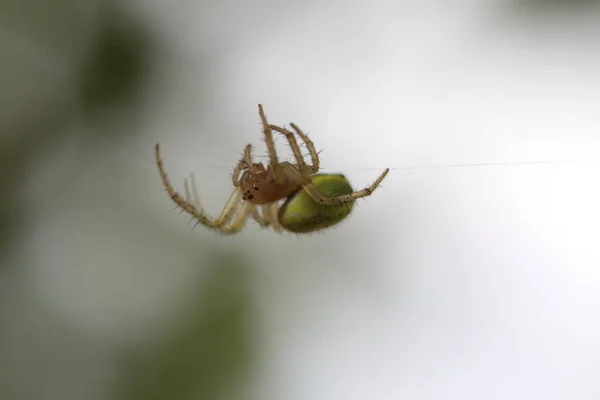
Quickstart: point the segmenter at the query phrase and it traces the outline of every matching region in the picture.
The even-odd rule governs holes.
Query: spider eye
[[[253,188],[255,191],[259,191],[259,187],[255,185]]]

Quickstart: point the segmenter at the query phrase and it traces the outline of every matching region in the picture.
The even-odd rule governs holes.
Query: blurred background
[[[1,0],[0,5],[0,399],[288,399],[600,399],[600,245],[599,133],[600,123],[600,3],[595,1],[524,0],[320,1],[219,1]],[[266,155],[256,109],[261,102],[272,124],[299,123],[321,152],[323,172],[343,172],[357,189],[371,183],[384,167],[393,168],[379,191],[359,206],[350,218],[329,232],[305,236],[279,235],[252,222],[236,237],[224,237],[190,224],[187,215],[179,215],[162,189],[153,158],[153,146],[160,141],[169,177],[181,191],[184,176],[195,173],[204,207],[216,216],[232,191],[229,174],[245,144],[254,143],[258,157]],[[290,156],[288,147],[277,141],[282,159]]]

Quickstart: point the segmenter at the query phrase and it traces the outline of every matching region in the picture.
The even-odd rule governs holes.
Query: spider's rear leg
[[[316,202],[327,205],[336,205],[356,200],[356,199],[370,196],[380,185],[389,172],[389,167],[382,172],[382,173],[375,181],[372,185],[363,189],[350,194],[329,198],[325,197],[316,189],[312,183],[302,186]]]
[[[326,197],[322,195],[314,185],[310,182],[302,184],[303,189],[308,193],[315,202],[326,205],[339,205],[347,202],[354,201],[359,198],[370,196],[379,186],[389,172],[389,167],[383,171],[383,172],[375,181],[373,184],[366,188],[350,194],[333,197]],[[298,179],[300,179],[299,172],[290,169],[289,173],[296,175]]]

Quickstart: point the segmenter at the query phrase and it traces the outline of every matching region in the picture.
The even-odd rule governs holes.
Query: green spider
[[[201,224],[222,234],[235,234],[242,230],[247,220],[251,216],[264,228],[271,226],[277,232],[309,233],[332,227],[346,218],[351,212],[356,199],[369,196],[374,192],[389,172],[389,168],[384,171],[370,187],[354,192],[347,179],[342,174],[318,174],[320,164],[318,154],[312,142],[305,133],[292,123],[292,128],[305,144],[309,152],[312,164],[307,164],[302,155],[296,138],[292,132],[280,127],[268,124],[262,107],[259,103],[259,113],[262,123],[270,161],[266,167],[261,163],[254,163],[252,156],[252,145],[248,144],[245,148],[243,157],[236,166],[232,178],[234,190],[218,218],[214,219],[208,217],[202,209],[193,175],[189,181],[185,179],[185,198],[174,189],[169,180],[162,161],[159,144],[155,148],[156,161],[163,184],[171,199],[181,208]],[[273,138],[273,130],[286,137],[294,154],[296,164],[278,161]]]

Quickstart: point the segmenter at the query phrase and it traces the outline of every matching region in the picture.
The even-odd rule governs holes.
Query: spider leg
[[[319,158],[318,153],[315,148],[313,143],[310,139],[298,126],[291,122],[291,126],[302,139],[304,142],[310,154],[312,162],[312,167],[313,173],[319,172],[320,167],[320,162]]]
[[[264,228],[270,225],[270,221],[268,220],[267,215],[262,216],[258,209],[254,204],[251,210],[250,210],[253,217],[260,226]],[[264,213],[264,207],[263,209],[263,215]]]
[[[194,180],[192,183],[192,191],[190,191],[189,184],[186,178],[185,182],[185,199],[174,189],[169,180],[165,170],[161,156],[159,144],[156,144],[155,151],[156,161],[163,185],[170,198],[180,207],[189,214],[196,219],[198,223],[212,229],[217,230],[234,216],[235,210],[239,208],[242,193],[240,189],[236,188],[230,197],[221,214],[215,221],[210,218],[202,211],[199,202]]]
[[[320,162],[319,158],[318,153],[315,148],[313,143],[307,135],[295,124],[291,123],[292,128],[293,128],[298,136],[302,139],[306,146],[309,152],[311,159],[312,163],[311,168],[313,173],[319,172],[320,166]],[[289,141],[288,131],[277,126],[271,125],[272,129],[285,134]],[[297,158],[296,152],[294,152]],[[285,131],[286,133],[282,132]]]
[[[250,168],[252,165],[252,158],[251,154],[252,150],[252,145],[248,144],[245,148],[242,158],[238,162],[236,166],[232,175],[232,181],[234,186],[237,187],[240,185],[241,176],[240,176],[244,168]]]
[[[276,202],[266,206],[268,210],[264,210],[269,213],[270,218],[270,222],[274,230],[274,231],[279,233],[283,231],[283,228],[280,223],[278,217],[279,206],[278,202]]]
[[[276,183],[281,184],[285,183],[285,176],[279,164],[273,139],[273,136],[270,125],[268,124],[263,108],[261,104],[258,105],[259,113],[263,127],[263,131],[265,136],[265,140],[270,160],[270,163],[273,168],[273,172],[275,179]]]
[[[260,205],[262,215],[261,219],[264,221],[264,225],[255,217],[260,225],[264,227],[269,226],[267,225],[272,225],[275,231],[279,232],[282,230],[277,218],[277,214],[273,212],[273,206],[277,204],[275,203],[272,204]],[[258,215],[258,209],[256,213]]]
[[[372,185],[363,189],[347,195],[344,195],[331,198],[324,197],[311,182],[302,186],[314,200],[322,204],[331,205],[335,205],[344,203],[369,196],[376,190],[389,172],[389,168],[387,168],[379,176]]]
[[[337,205],[356,200],[356,199],[370,196],[379,186],[389,172],[389,168],[386,168],[372,185],[361,190],[348,194],[329,198],[322,195],[318,190],[311,182],[303,183],[302,186],[304,190],[308,193],[315,202],[326,205]],[[292,168],[290,168],[285,170],[290,174],[295,175],[296,179],[302,179],[300,172]]]
[[[229,222],[235,214],[235,210],[241,201],[241,190],[236,189],[231,195],[218,218],[211,222],[217,227],[223,226]],[[186,201],[194,206],[198,210],[202,210],[202,207],[200,203],[200,198],[198,193],[194,175],[190,173],[190,184],[187,179],[184,179],[184,184],[186,196]],[[191,197],[190,194],[190,185],[191,187]]]
[[[261,209],[262,215],[264,219],[267,224],[271,224],[270,205],[260,205]]]
[[[303,175],[307,173],[307,166],[305,161],[303,157],[299,146],[293,133],[283,128],[274,125],[270,125],[270,128],[286,136],[296,160],[297,165],[299,171],[302,171]],[[311,174],[314,166],[310,166]],[[310,173],[309,176],[305,180],[310,181]]]
[[[252,215],[252,210],[255,209],[254,205],[250,203],[244,202],[238,210],[237,217],[230,226],[222,226],[218,229],[220,233],[230,235],[238,233],[245,225],[249,216]]]

